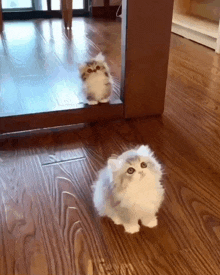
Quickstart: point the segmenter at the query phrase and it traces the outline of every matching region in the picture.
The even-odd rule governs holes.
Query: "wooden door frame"
[[[121,98],[124,103],[124,118],[141,117],[152,115],[161,115],[164,109],[166,85],[168,66],[170,43],[173,8],[173,0],[162,1],[160,0],[141,0],[137,1],[129,0],[122,0],[122,12],[123,16],[122,23],[122,84],[121,89],[122,93]]]
[[[164,109],[164,105],[169,53],[173,6],[173,0],[164,1],[156,0],[152,1],[148,0],[141,0],[137,1],[129,0],[123,0],[122,39],[122,66],[121,97],[122,103],[108,104],[102,104],[94,106],[82,105],[79,109],[66,110],[43,113],[4,117],[0,117],[0,134],[9,132],[22,131],[43,128],[55,127],[73,124],[93,122],[100,120],[108,120],[137,117],[141,117],[151,115],[161,115]]]

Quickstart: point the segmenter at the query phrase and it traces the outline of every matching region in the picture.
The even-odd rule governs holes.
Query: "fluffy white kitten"
[[[79,67],[80,72],[84,85],[83,89],[87,99],[89,105],[94,105],[100,103],[98,102],[104,103],[108,102],[111,94],[112,92],[112,84],[113,82],[108,65],[105,61],[105,57],[100,52],[96,57],[92,59],[88,62],[84,64]]]
[[[134,233],[139,231],[139,226],[138,221],[141,220],[142,224],[151,228],[157,226],[157,217],[156,215],[163,200],[164,194],[164,190],[161,184],[162,174],[161,165],[158,163],[149,147],[142,145],[136,149],[130,150],[117,157],[112,157],[109,159],[106,167],[100,171],[98,179],[93,186],[94,193],[93,200],[95,206],[100,216],[108,216],[113,220],[115,224],[122,224],[127,232]]]

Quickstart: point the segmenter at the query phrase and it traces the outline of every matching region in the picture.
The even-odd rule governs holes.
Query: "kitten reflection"
[[[83,81],[84,85],[83,89],[86,96],[89,105],[94,105],[100,103],[108,103],[112,92],[112,86],[113,82],[108,65],[105,61],[105,57],[100,53],[93,59],[92,59],[88,62],[80,66],[79,70],[80,70],[81,77]]]

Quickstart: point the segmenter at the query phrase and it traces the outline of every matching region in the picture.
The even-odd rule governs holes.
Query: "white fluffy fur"
[[[140,146],[138,149],[130,150],[124,153],[118,157],[110,158],[106,167],[100,171],[98,179],[93,186],[94,190],[94,194],[93,198],[94,204],[100,216],[108,216],[113,220],[115,224],[122,224],[127,232],[134,233],[139,231],[139,226],[138,221],[141,220],[143,225],[150,227],[153,227],[157,225],[157,219],[156,215],[163,200],[164,194],[164,190],[161,184],[162,174],[161,165],[156,160],[152,152],[148,146]],[[133,167],[136,171],[131,175],[126,172],[129,167]],[[141,162],[147,163],[147,168],[141,168]],[[131,161],[127,162],[130,158],[136,158]]]
[[[101,72],[99,72],[94,75],[91,75],[88,79],[85,84],[85,91],[88,91],[95,95],[97,103],[98,102],[102,101],[102,95],[104,94],[106,87],[105,89],[106,80],[106,76]]]
[[[86,78],[84,82],[83,89],[85,95],[91,94],[94,98],[93,100],[88,100],[88,105],[94,105],[99,103],[97,102],[105,103],[109,101],[110,96],[112,92],[112,88],[113,80],[108,66],[102,53],[99,53],[96,57],[90,60],[90,62],[95,61],[96,61],[98,66],[102,67],[104,69],[96,71],[95,73],[87,74],[87,69],[89,68],[86,64],[82,64],[79,68],[81,75],[85,75]],[[110,89],[110,93],[108,97],[103,98],[108,89],[109,91]],[[109,86],[106,86],[107,83],[109,83]],[[105,74],[106,72],[108,75],[107,77]]]

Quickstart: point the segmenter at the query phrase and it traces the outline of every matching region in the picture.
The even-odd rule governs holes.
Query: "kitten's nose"
[[[96,70],[93,70],[93,72],[96,72]]]
[[[142,175],[143,175],[143,171],[142,171],[140,172],[138,173]]]

